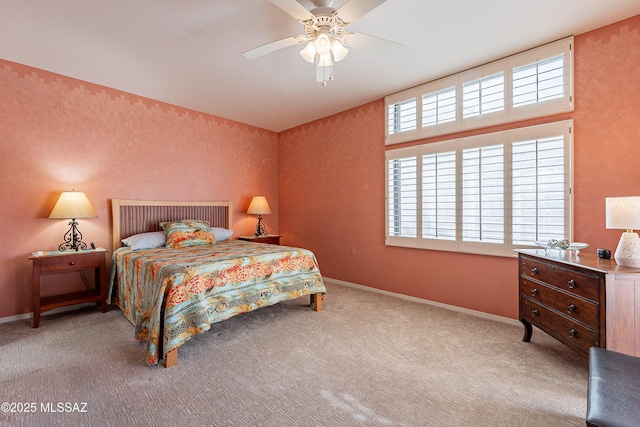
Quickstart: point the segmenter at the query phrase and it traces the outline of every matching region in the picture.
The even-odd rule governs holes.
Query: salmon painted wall
[[[84,240],[111,250],[110,227],[110,198],[195,201],[208,200],[232,200],[234,204],[233,227],[236,236],[252,233],[256,218],[244,214],[253,195],[266,195],[273,213],[265,222],[270,233],[278,232],[278,153],[277,134],[250,126],[146,99],[13,63],[0,60],[0,236],[0,318],[31,312],[31,265],[27,257],[35,250],[56,250],[68,228],[67,221],[47,219],[61,191],[75,189],[86,193],[100,218],[79,220]],[[51,294],[77,286],[70,274],[43,281],[43,294]]]
[[[3,238],[0,248],[0,318],[31,311],[30,264],[26,257],[34,250],[55,250],[68,226],[65,221],[46,219],[60,192],[74,188],[87,193],[100,218],[79,221],[85,240],[110,249],[110,198],[194,200],[233,200],[235,235],[251,233],[256,219],[243,214],[253,194],[265,194],[274,214],[265,219],[269,233],[281,232],[283,243],[308,247],[316,252],[324,276],[508,317],[517,318],[516,263],[514,259],[391,247],[384,246],[384,110],[381,100],[278,134],[16,64],[0,60],[0,232]],[[615,248],[621,231],[604,229],[604,197],[639,194],[640,88],[636,75],[640,65],[640,16],[575,37],[575,112],[552,119],[575,119],[575,240],[590,243],[589,252],[599,247]],[[42,293],[50,294],[69,285],[61,278],[53,278]],[[549,118],[522,124],[545,122]]]
[[[283,132],[279,136],[279,187],[280,225],[283,243],[308,247],[316,253],[324,276],[331,278],[507,317],[518,318],[517,264],[516,259],[403,248],[387,247],[384,243],[384,104],[381,100]],[[640,15],[575,37],[575,112],[517,124],[521,126],[574,118],[574,201],[575,215],[574,240],[591,244],[585,252],[593,252],[601,246],[615,250],[621,231],[605,229],[604,199],[608,196],[640,195],[640,79]],[[486,129],[494,131],[516,126],[511,125]]]

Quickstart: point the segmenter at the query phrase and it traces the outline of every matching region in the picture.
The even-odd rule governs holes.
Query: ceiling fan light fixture
[[[360,48],[373,42],[400,45],[396,43],[359,33],[345,31],[345,28],[387,0],[342,0],[338,3],[334,0],[268,0],[274,5],[293,17],[303,25],[304,34],[291,36],[243,52],[243,56],[250,60],[274,51],[298,44],[306,43],[305,47],[299,51],[302,58],[309,63],[315,63],[316,73],[316,81],[326,86],[327,82],[333,80],[333,64],[343,60],[348,54],[350,47]],[[357,43],[352,43],[350,37],[358,35]],[[310,10],[302,3],[310,3],[315,7]],[[342,4],[336,9],[336,3]]]
[[[304,49],[303,48],[300,52],[301,57],[306,61],[313,64],[315,60],[316,52],[313,42],[309,42]]]
[[[349,50],[344,46],[340,40],[336,39],[334,39],[331,44],[331,50],[335,62],[339,62],[346,57],[349,52]]]
[[[332,44],[329,36],[326,32],[322,31],[317,36],[313,43],[315,51],[320,55],[328,54],[331,50]]]

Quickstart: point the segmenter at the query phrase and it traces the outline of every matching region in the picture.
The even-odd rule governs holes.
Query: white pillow
[[[147,249],[156,248],[165,246],[166,240],[166,233],[163,231],[158,231],[156,232],[151,232],[136,234],[122,240],[125,245],[130,247],[132,250]]]
[[[211,229],[215,235],[216,241],[224,241],[229,239],[233,234],[233,230],[217,227],[211,227]]]

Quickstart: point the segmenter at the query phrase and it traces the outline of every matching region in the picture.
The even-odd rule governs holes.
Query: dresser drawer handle
[[[534,266],[531,270],[532,275],[534,275],[538,274],[538,269],[535,267]]]
[[[75,261],[70,261],[68,264],[71,266],[75,265]]]
[[[568,333],[568,335],[572,338],[578,338],[578,333],[575,329],[571,329]]]
[[[538,316],[539,312],[537,309],[532,309],[531,314],[532,312],[532,316]]]
[[[575,288],[575,285],[576,283],[574,279],[572,279],[568,281],[568,287],[571,289]]]
[[[567,312],[571,314],[571,313],[575,312],[577,308],[574,304],[570,304],[567,308]]]
[[[534,297],[538,295],[538,291],[537,288],[533,288],[531,292],[532,296],[534,296]]]

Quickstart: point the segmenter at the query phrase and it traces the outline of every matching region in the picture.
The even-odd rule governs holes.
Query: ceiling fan
[[[359,49],[379,49],[393,47],[404,47],[399,43],[356,32],[345,31],[346,27],[387,0],[348,0],[343,6],[336,10],[334,6],[334,0],[311,0],[315,8],[309,11],[295,0],[268,0],[273,4],[280,8],[298,20],[303,26],[305,34],[292,36],[251,49],[242,53],[246,58],[253,59],[293,45],[308,43],[300,52],[301,57],[308,62],[316,64],[316,81],[324,86],[333,78],[333,64],[345,58],[351,47]]]

